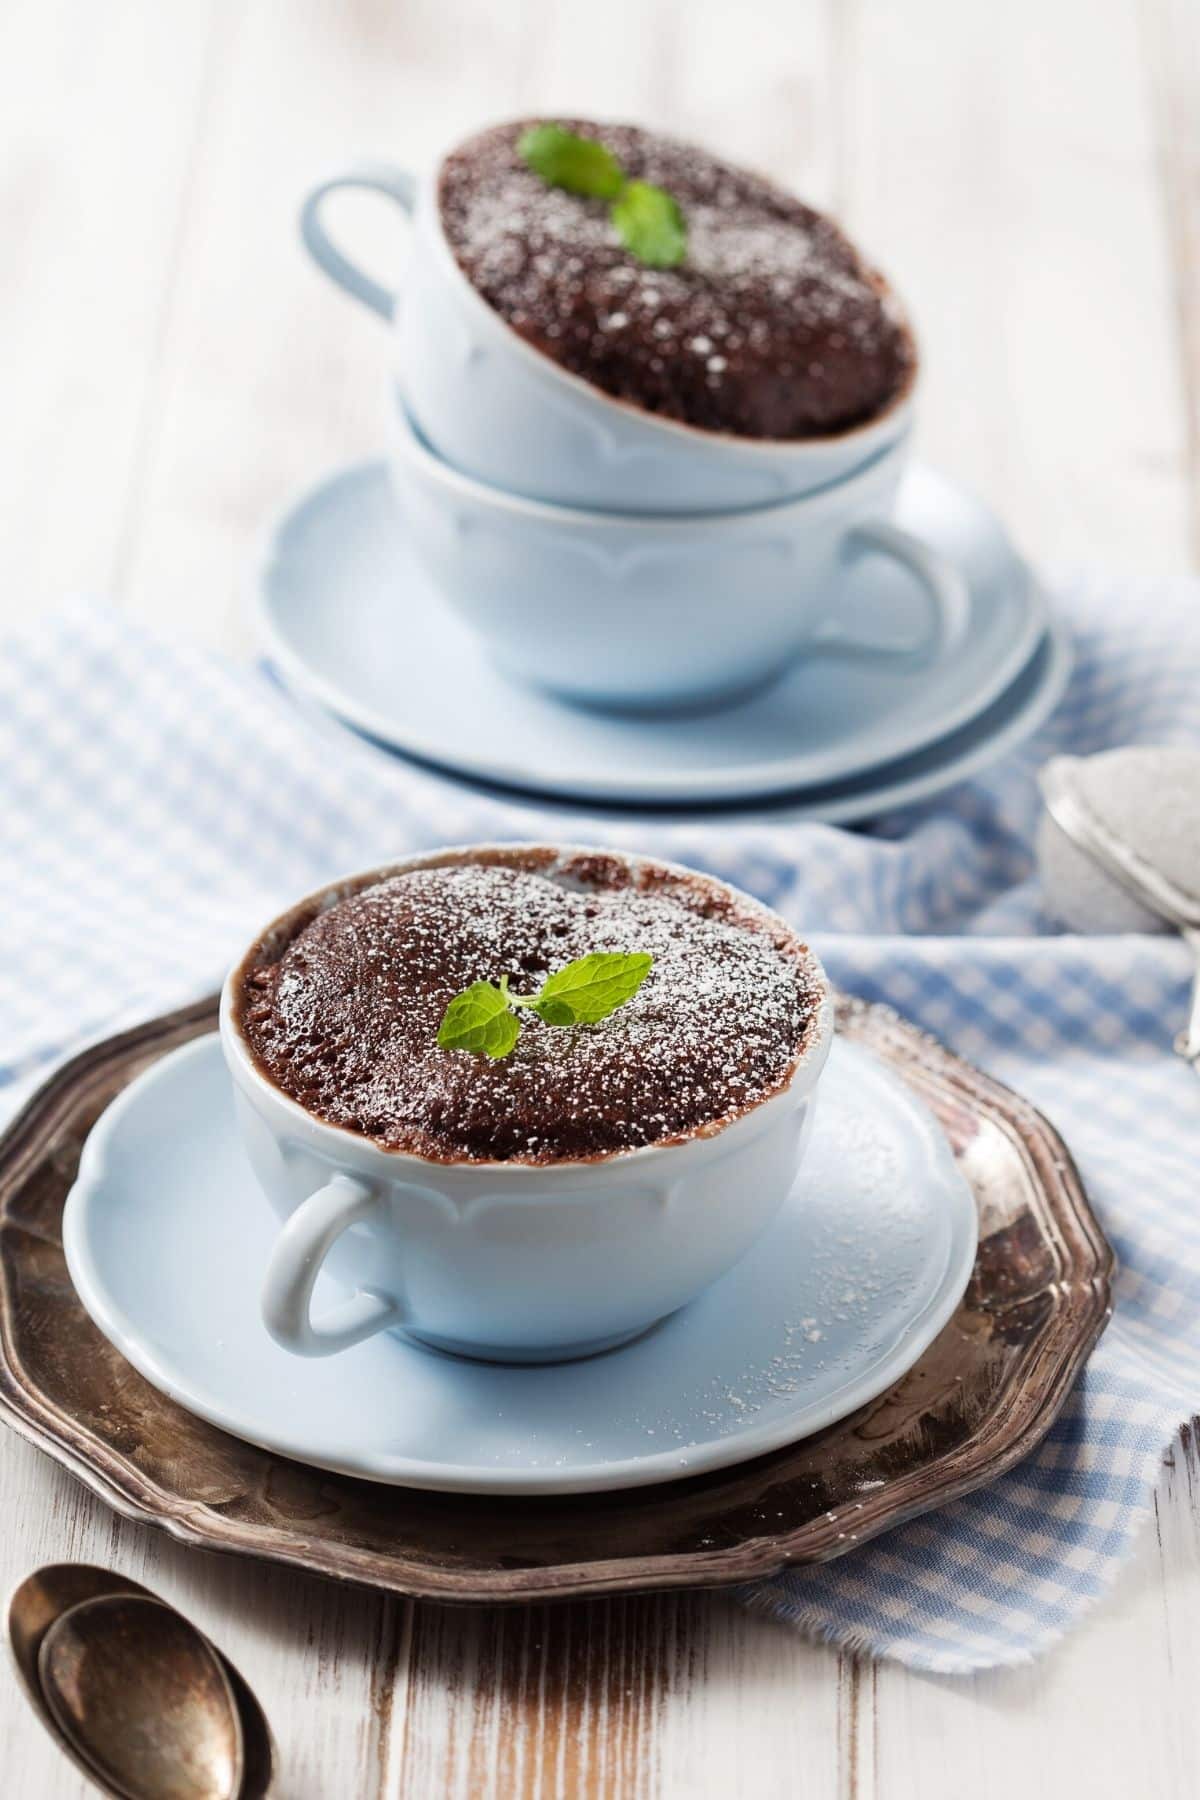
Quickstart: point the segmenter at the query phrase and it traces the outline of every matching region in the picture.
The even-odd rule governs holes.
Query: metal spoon
[[[42,1639],[37,1669],[45,1700],[61,1731],[96,1774],[129,1800],[238,1800],[245,1768],[242,1732],[232,1690],[209,1643],[183,1616],[159,1600],[127,1595],[111,1595],[89,1600],[59,1615]]]
[[[1192,991],[1188,1021],[1174,1041],[1174,1050],[1200,1072],[1200,908],[1194,899],[1109,829],[1080,795],[1072,778],[1073,758],[1057,758],[1042,769],[1039,779],[1046,809],[1054,823],[1071,842],[1103,870],[1126,894],[1180,932],[1196,959],[1197,971]]]
[[[262,1800],[271,1785],[274,1757],[270,1733],[258,1702],[234,1667],[184,1616],[136,1583],[89,1565],[63,1564],[40,1569],[17,1589],[9,1608],[10,1637],[19,1675],[42,1721],[80,1768],[108,1793],[122,1800]]]

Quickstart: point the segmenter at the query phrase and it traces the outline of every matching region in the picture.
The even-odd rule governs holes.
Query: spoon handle
[[[1176,1038],[1174,1048],[1200,1075],[1200,931],[1188,928],[1182,935],[1194,954],[1196,961],[1196,970],[1192,991],[1189,1017],[1186,1025]]]

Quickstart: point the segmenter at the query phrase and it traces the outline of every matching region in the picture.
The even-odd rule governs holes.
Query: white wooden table
[[[295,206],[308,179],[363,151],[419,162],[442,142],[484,120],[527,111],[631,117],[671,126],[773,172],[839,213],[910,298],[926,345],[922,451],[989,495],[1037,558],[1097,559],[1119,570],[1182,570],[1200,553],[1200,13],[1188,0],[746,0],[558,0],[13,0],[0,11],[0,392],[1,624],[29,618],[78,587],[104,592],[148,622],[237,654],[247,647],[244,602],[255,534],[296,489],[342,459],[370,454],[381,434],[382,332],[308,268],[293,238]],[[1189,1800],[1200,1791],[1200,1460],[1187,1433],[1168,1465],[1136,1560],[1095,1615],[1042,1665],[960,1681],[929,1680],[815,1647],[717,1597],[688,1596],[508,1613],[414,1607],[175,1547],[159,1534],[120,1522],[48,1461],[9,1435],[0,1442],[0,1586],[47,1559],[88,1558],[123,1569],[182,1604],[228,1649],[257,1687],[279,1737],[288,1800],[579,1795],[914,1800],[1118,1796]],[[16,1800],[58,1800],[84,1791],[7,1680],[0,1683],[0,1791]],[[348,198],[347,231],[385,269],[400,258],[395,220]]]

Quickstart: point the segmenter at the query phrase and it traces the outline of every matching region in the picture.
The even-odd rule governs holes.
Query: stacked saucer
[[[719,709],[666,715],[612,713],[576,706],[503,674],[415,557],[382,462],[341,469],[301,499],[271,531],[255,592],[258,628],[267,657],[290,689],[374,740],[427,764],[499,787],[596,805],[680,808],[727,806],[774,799],[798,816],[845,823],[935,794],[998,758],[1035,730],[1058,702],[1070,669],[1062,629],[1048,619],[1045,596],[986,507],[942,476],[918,465],[903,476],[894,516],[955,554],[968,584],[969,613],[954,646],[932,664],[886,666],[833,655],[807,660],[765,689]],[[895,572],[865,557],[853,573],[853,590],[901,586]]]
[[[448,155],[428,182],[376,168],[336,178],[310,195],[301,220],[307,247],[339,284],[397,323],[388,465],[340,471],[293,507],[273,532],[259,582],[259,620],[268,656],[289,685],[384,744],[477,781],[589,804],[676,808],[784,800],[802,815],[845,821],[936,791],[998,755],[1038,725],[1062,692],[1069,657],[1037,585],[989,510],[944,477],[907,467],[917,356],[895,297],[832,224],[759,180],[670,141],[620,127],[569,139],[642,176],[671,180],[696,244],[680,267],[644,266],[612,239],[594,191],[522,163],[531,130],[515,124],[484,133]],[[362,185],[398,201],[413,222],[402,304],[345,260],[320,221],[329,194]]]

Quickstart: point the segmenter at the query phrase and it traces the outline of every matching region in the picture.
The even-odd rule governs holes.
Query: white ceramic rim
[[[907,433],[894,438],[861,464],[798,496],[721,510],[653,513],[586,509],[533,499],[477,480],[441,457],[425,442],[405,400],[401,383],[397,379],[389,419],[389,447],[421,477],[480,508],[556,530],[591,536],[601,533],[644,536],[670,535],[688,541],[698,536],[732,536],[761,529],[762,524],[787,526],[792,520],[832,512],[853,514],[860,495],[891,473],[892,459],[903,457],[908,445]]]
[[[768,1128],[782,1103],[802,1100],[817,1087],[834,1036],[834,1004],[829,981],[819,957],[780,916],[734,885],[678,863],[613,847],[517,840],[438,847],[329,880],[283,909],[254,934],[225,977],[220,997],[219,1034],[233,1065],[232,1074],[250,1093],[264,1112],[276,1114],[285,1130],[300,1134],[333,1163],[342,1162],[395,1179],[411,1168],[414,1180],[440,1178],[456,1187],[491,1187],[498,1181],[522,1179],[550,1187],[567,1171],[577,1178],[587,1173],[598,1183],[607,1170],[624,1170],[669,1156],[697,1159],[709,1145],[757,1136]],[[557,1159],[553,1162],[441,1160],[386,1148],[365,1135],[316,1116],[275,1085],[259,1067],[237,1021],[234,1002],[239,979],[254,948],[298,913],[340,890],[358,890],[397,874],[464,863],[471,857],[548,851],[557,857],[604,856],[636,866],[649,865],[731,892],[746,908],[780,923],[803,948],[822,994],[804,1044],[797,1053],[785,1083],[745,1112],[675,1142],[651,1144],[583,1159]]]
[[[1072,666],[1067,634],[1051,614],[1046,593],[1014,552],[1014,561],[1024,570],[1028,603],[1025,626],[998,667],[991,695],[981,703],[976,694],[949,713],[931,740],[920,740],[910,748],[814,781],[784,762],[741,764],[731,770],[663,777],[653,774],[633,784],[624,779],[618,792],[602,778],[554,785],[532,775],[528,767],[449,754],[444,745],[407,733],[396,719],[348,696],[297,652],[277,622],[270,571],[281,562],[279,545],[291,521],[306,508],[324,498],[335,483],[360,480],[375,470],[386,480],[386,464],[375,461],[333,469],[285,507],[263,532],[254,568],[250,604],[261,651],[288,690],[387,751],[412,758],[432,774],[499,787],[501,804],[574,806],[594,804],[628,811],[651,806],[656,824],[691,821],[691,810],[673,816],[670,808],[768,804],[783,818],[845,825],[937,792],[970,774],[1034,731],[1061,697]],[[930,754],[938,745],[1002,703],[1048,642],[1049,653],[1042,683],[983,739],[953,752],[939,768],[905,776],[902,765]],[[821,796],[852,783],[855,792]]]
[[[920,348],[909,312],[890,281],[864,259],[864,265],[877,283],[881,298],[893,308],[910,343],[913,357],[907,381],[879,414],[845,430],[821,437],[789,439],[756,439],[703,428],[656,414],[612,395],[565,368],[527,342],[479,293],[457,262],[443,229],[439,199],[440,179],[444,163],[465,139],[439,154],[431,168],[416,178],[421,191],[417,204],[431,222],[433,238],[443,274],[451,277],[479,319],[553,385],[562,385],[627,418],[633,417],[666,438],[675,437],[688,447],[746,461],[781,462],[817,460],[822,451],[845,446],[860,446],[865,460],[877,443],[907,429],[922,365]],[[831,213],[821,212],[836,225],[862,259],[856,242]],[[472,137],[521,121],[509,119],[479,129]],[[602,132],[615,121],[588,121]]]
[[[798,1414],[803,1423],[781,1420],[715,1441],[690,1454],[687,1470],[681,1474],[678,1449],[579,1468],[569,1475],[511,1467],[476,1471],[465,1478],[461,1465],[378,1458],[367,1463],[329,1456],[314,1458],[309,1447],[294,1438],[249,1428],[236,1412],[176,1381],[145,1345],[129,1315],[111,1304],[91,1251],[87,1212],[102,1189],[107,1139],[141,1097],[142,1085],[168,1063],[219,1051],[215,1032],[181,1046],[145,1071],[107,1108],[85,1142],[77,1178],[63,1216],[63,1245],[72,1281],[89,1317],[126,1360],[155,1387],[190,1412],[238,1438],[301,1463],[358,1478],[423,1490],[499,1495],[588,1493],[665,1484],[727,1468],[812,1436],[876,1398],[906,1374],[952,1318],[974,1267],[978,1238],[978,1216],[974,1196],[958,1169],[960,1205],[951,1220],[946,1264],[939,1281],[890,1354],[828,1399],[823,1407]],[[892,1071],[857,1045],[843,1043],[841,1049],[868,1058],[914,1110],[928,1111]],[[621,1349],[613,1350],[614,1373],[619,1373]]]

